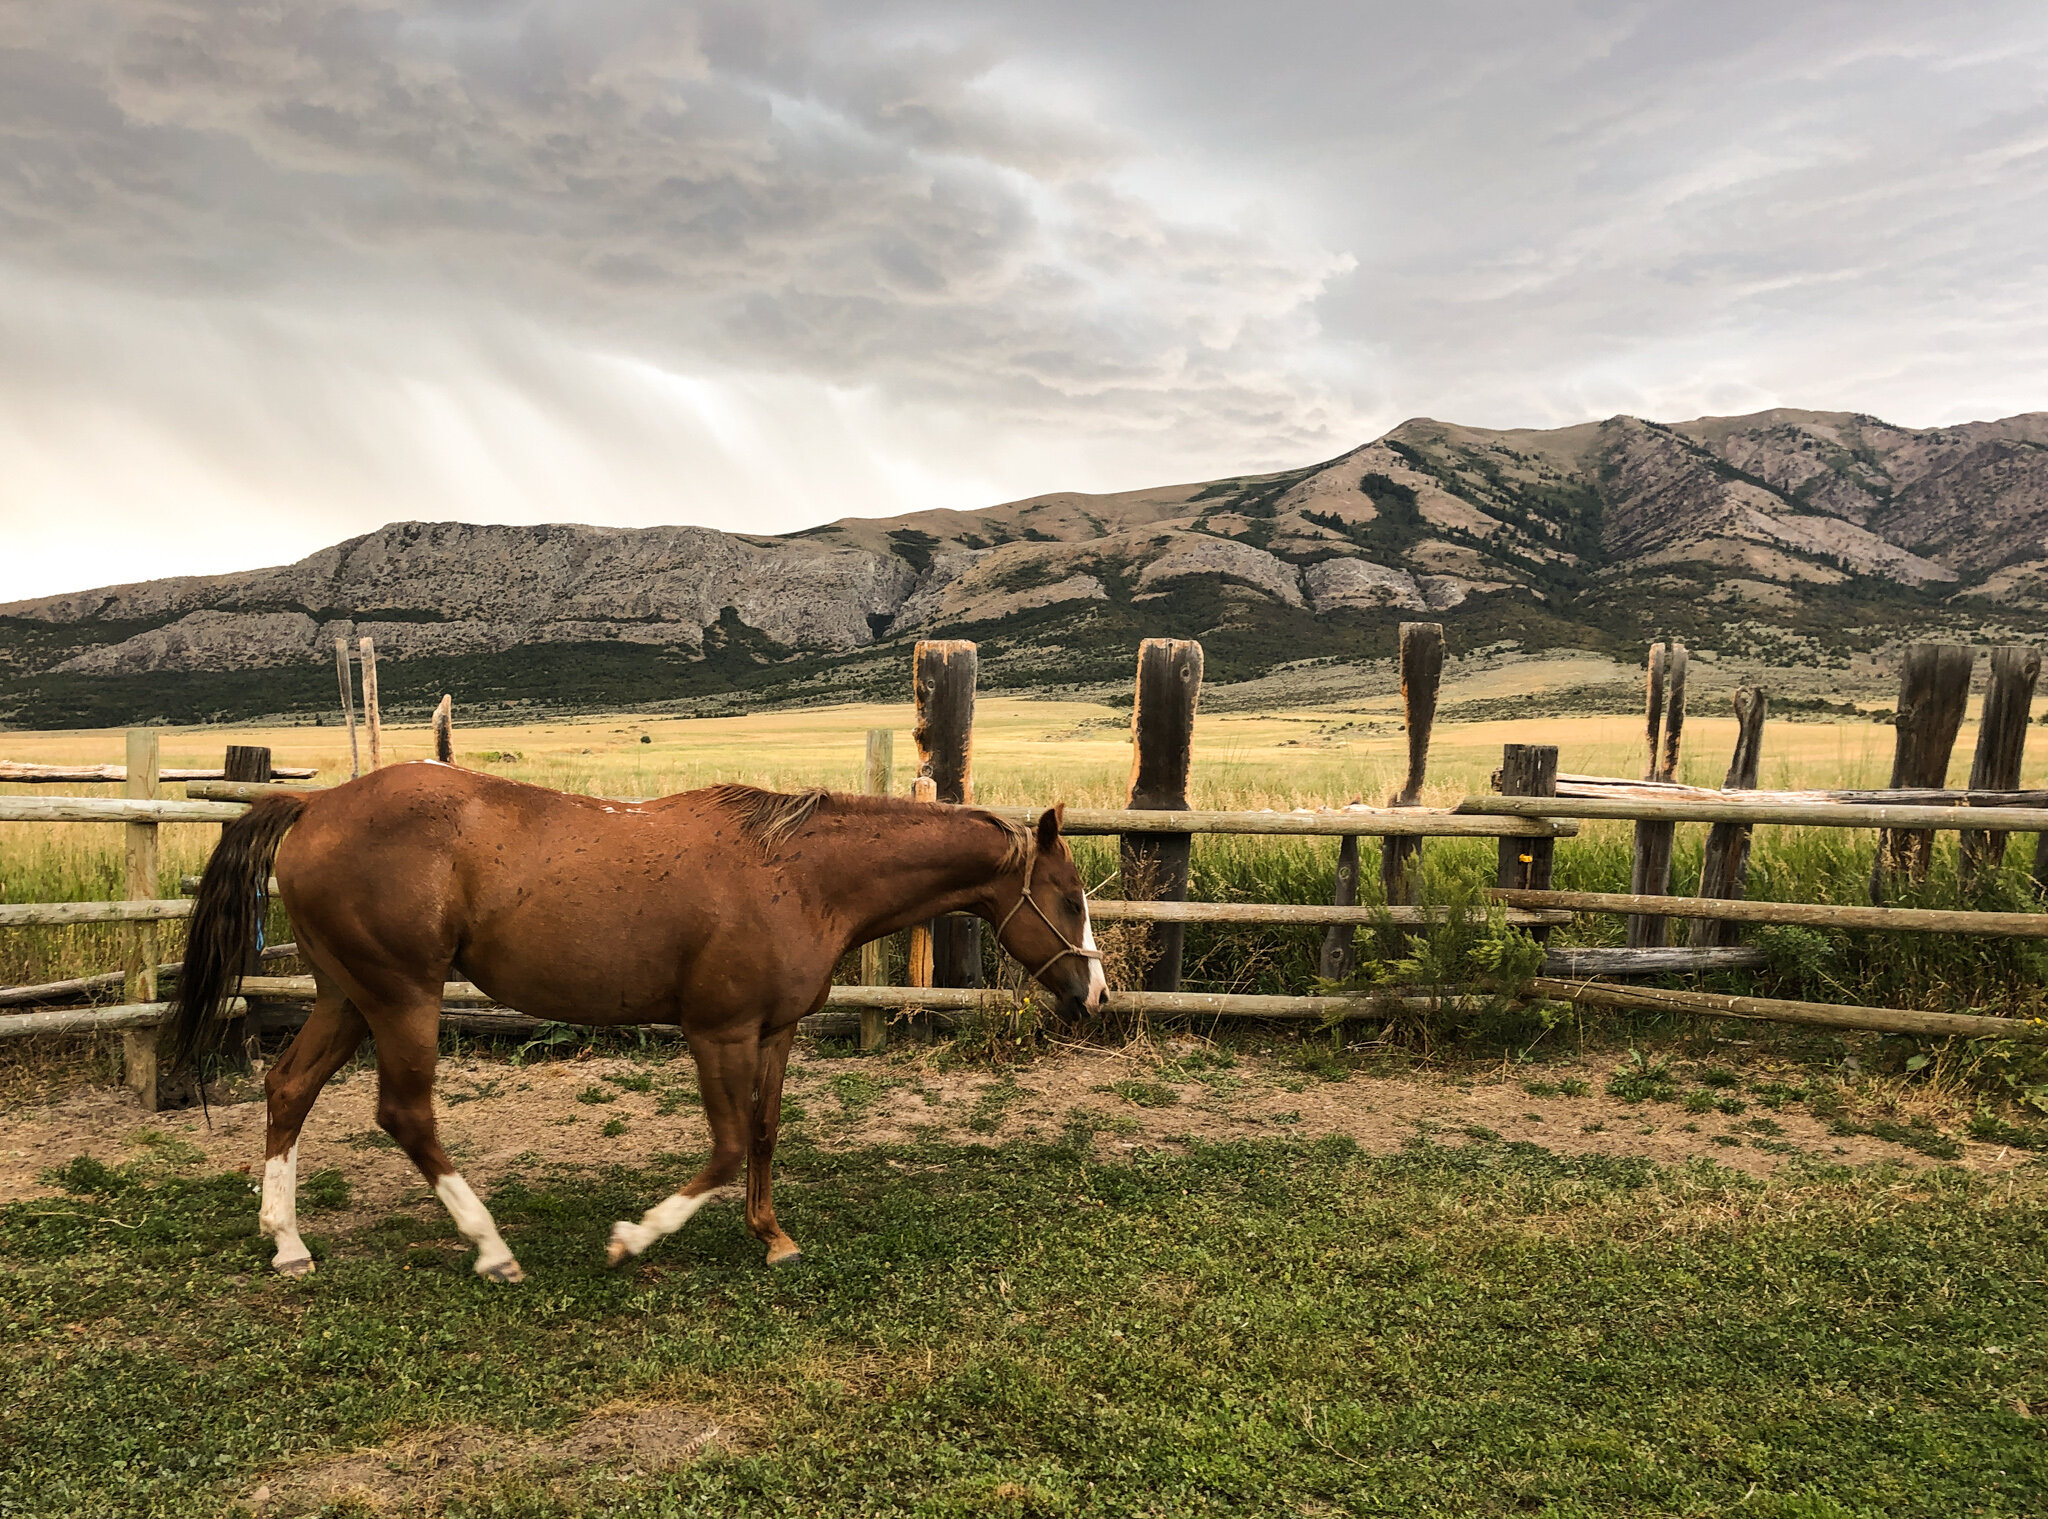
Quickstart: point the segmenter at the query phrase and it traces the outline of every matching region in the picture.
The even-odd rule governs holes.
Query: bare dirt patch
[[[941,1046],[906,1046],[884,1057],[829,1057],[800,1049],[787,1086],[784,1135],[835,1149],[914,1142],[926,1138],[988,1144],[1090,1133],[1103,1153],[1257,1137],[1348,1135],[1369,1151],[1386,1153],[1409,1142],[1526,1141],[1563,1154],[1635,1156],[1670,1165],[1702,1158],[1761,1177],[1802,1156],[1857,1166],[1882,1161],[1927,1166],[1927,1156],[1869,1135],[1839,1135],[1797,1103],[1761,1102],[1751,1088],[1797,1074],[1745,1070],[1720,1107],[1690,1112],[1680,1101],[1623,1102],[1605,1090],[1619,1062],[1611,1056],[1506,1071],[1319,1076],[1286,1054],[1249,1054],[1172,1041],[1113,1049],[1072,1047],[1002,1071],[958,1062]],[[666,1154],[679,1182],[709,1147],[689,1058],[673,1047],[642,1057],[595,1056],[518,1065],[496,1058],[449,1059],[442,1065],[435,1106],[447,1148],[480,1191],[517,1173],[568,1166],[654,1166]],[[247,1082],[248,1099],[213,1108],[210,1128],[197,1110],[145,1116],[119,1088],[91,1087],[0,1115],[0,1202],[49,1192],[44,1173],[81,1154],[115,1165],[171,1140],[195,1146],[212,1167],[260,1175],[266,1115]],[[351,1184],[347,1210],[320,1216],[323,1231],[341,1232],[399,1209],[438,1207],[411,1164],[374,1125],[375,1071],[357,1067],[336,1078],[315,1106],[301,1142],[300,1177],[337,1167]],[[1963,1140],[1957,1164],[1980,1170],[2008,1169],[2027,1155]]]
[[[468,1426],[407,1436],[383,1446],[342,1454],[290,1468],[272,1476],[242,1501],[242,1510],[270,1519],[316,1512],[335,1504],[395,1514],[435,1514],[464,1491],[517,1473],[540,1485],[571,1477],[579,1489],[607,1479],[622,1481],[648,1476],[730,1443],[729,1433],[697,1410],[673,1403],[601,1408],[556,1438],[514,1435]]]

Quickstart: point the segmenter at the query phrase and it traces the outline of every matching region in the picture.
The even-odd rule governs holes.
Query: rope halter
[[[1038,857],[1035,846],[1030,852],[1019,899],[997,924],[995,932],[999,942],[1012,919],[1028,904],[1062,947],[1029,974],[1037,980],[1053,965],[1070,956],[1100,962],[1101,952],[1074,944],[1036,901],[1032,892],[1032,880]]]

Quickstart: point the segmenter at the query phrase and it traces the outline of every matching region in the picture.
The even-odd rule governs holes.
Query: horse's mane
[[[808,824],[823,806],[839,812],[903,812],[911,809],[936,808],[942,804],[916,802],[903,798],[832,791],[819,787],[792,794],[739,784],[723,784],[709,788],[711,802],[735,816],[744,834],[764,848],[772,848],[791,838]],[[1000,866],[1002,870],[1022,869],[1028,862],[1036,840],[1030,829],[993,813],[948,807],[947,812],[973,811],[1005,832],[1009,840]]]

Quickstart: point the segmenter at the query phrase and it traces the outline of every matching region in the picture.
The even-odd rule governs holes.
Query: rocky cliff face
[[[333,639],[371,633],[389,661],[434,661],[443,673],[522,649],[613,647],[688,665],[744,644],[751,664],[798,668],[913,636],[1030,626],[1057,643],[1060,628],[1173,622],[1179,632],[1244,634],[1251,663],[1309,657],[1423,613],[1535,643],[1633,637],[1629,619],[1688,628],[1695,643],[1801,641],[1817,649],[1846,616],[1865,636],[1976,616],[2022,622],[2048,611],[2048,413],[1932,430],[1903,429],[1863,415],[1783,411],[1666,425],[1625,417],[1560,430],[1492,432],[1419,419],[1332,461],[1295,471],[1103,496],[1060,493],[978,510],[842,521],[787,537],[750,537],[699,529],[398,523],[276,569],[112,587],[0,606],[0,710],[32,715],[37,693],[81,683],[311,668],[330,658]]]

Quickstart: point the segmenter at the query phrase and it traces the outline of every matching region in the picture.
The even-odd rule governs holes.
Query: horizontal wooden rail
[[[1799,826],[2041,832],[2048,819],[2040,809],[1886,805],[1858,803],[1778,803],[1714,798],[1616,800],[1525,796],[1469,796],[1458,802],[1456,814],[1476,817],[1765,824]]]
[[[1113,992],[1107,1002],[1109,1012],[1294,1019],[1371,1016],[1386,1011],[1387,999],[1361,996],[1276,996],[1233,994]],[[827,1008],[872,1008],[945,1011],[1014,1011],[1019,1004],[1013,993],[999,989],[924,988],[835,984],[827,995]],[[249,977],[241,981],[242,994],[251,1000],[303,1001],[314,996],[313,977]],[[450,982],[444,988],[443,1007],[460,1008],[501,1006],[471,983]],[[1392,1000],[1419,1009],[1436,1006],[1438,998],[1399,995]]]
[[[0,1016],[0,1040],[44,1035],[64,1036],[155,1027],[164,1022],[171,1004],[159,1001],[14,1014]],[[226,1017],[240,1016],[249,1010],[243,998],[230,999],[224,1011]]]
[[[1439,809],[1353,808],[1291,811],[1184,811],[1070,808],[1064,813],[1063,832],[1073,835],[1112,835],[1154,833],[1335,837],[1570,837],[1579,830],[1567,819],[1473,817]],[[1020,823],[1032,823],[1042,809],[998,806],[985,809]]]
[[[1419,926],[1428,921],[1443,921],[1444,910],[1401,905],[1390,907],[1188,901],[1137,901],[1108,898],[1090,898],[1088,910],[1093,921],[1167,922],[1284,925],[1370,925],[1386,920],[1400,927]],[[1554,926],[1571,923],[1573,914],[1565,910],[1532,911],[1509,908],[1505,918],[1513,926]]]
[[[2048,1038],[2048,1022],[1783,1000],[1647,988],[1627,988],[1541,976],[1528,984],[1530,992],[1556,1000],[1616,1008],[1669,1011],[1699,1016],[1742,1018],[1858,1031],[1961,1038]]]
[[[250,782],[219,780],[188,782],[185,795],[190,799],[248,804],[269,794],[300,794],[332,789],[326,785],[271,782]]]
[[[190,916],[196,905],[188,899],[136,900],[0,904],[0,929],[34,926],[52,926],[78,924],[166,921]]]
[[[2048,938],[2048,914],[2010,913],[1936,909],[1887,908],[1826,904],[1790,903],[1737,899],[1639,895],[1635,894],[1492,889],[1488,896],[1509,906],[1562,908],[1574,911],[1707,918],[1728,921],[1815,926],[1855,931],[1932,932],[2015,938]]]
[[[1634,949],[1605,947],[1552,948],[1543,962],[1546,974],[1557,976],[1639,976],[1757,969],[1768,961],[1763,951],[1755,946],[1718,946],[1714,947],[1663,947]]]
[[[0,784],[92,784],[125,782],[127,775],[126,765],[72,766],[0,761]],[[222,768],[198,769],[170,767],[158,769],[158,781],[196,783],[223,780],[226,772]],[[271,775],[287,779],[308,779],[318,774],[317,769],[274,767]]]
[[[1790,803],[1860,803],[1899,805],[2048,808],[2048,790],[1979,790],[1948,788],[1884,788],[1769,790],[1757,788],[1711,788],[1676,782],[1562,773],[1556,777],[1558,796],[1572,798],[1715,799],[1776,805]]]
[[[230,822],[242,815],[246,806],[206,801],[6,795],[0,797],[0,822],[91,822],[114,823]]]
[[[53,982],[0,987],[0,1007],[29,1005],[87,997],[95,992],[113,990],[123,987],[126,973],[117,971]],[[295,941],[264,947],[259,957],[268,960],[295,957],[299,949]],[[156,969],[159,977],[176,977],[182,970],[182,960],[158,963]]]

